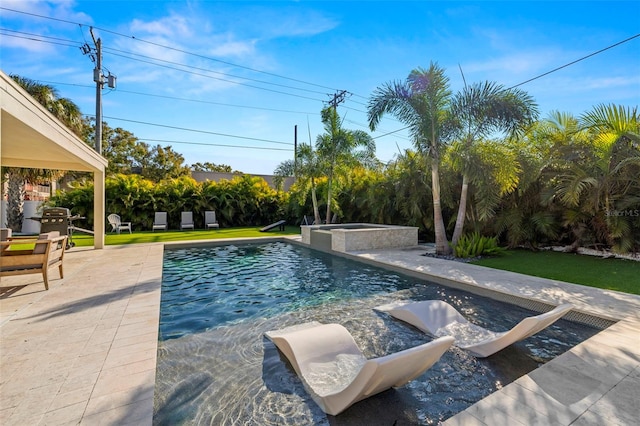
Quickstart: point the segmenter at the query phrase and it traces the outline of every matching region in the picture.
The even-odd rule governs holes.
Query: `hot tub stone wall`
[[[340,252],[346,252],[371,249],[407,247],[418,245],[418,228],[414,227],[358,223],[354,224],[314,225],[301,227],[302,242],[316,248],[323,250],[329,249]]]

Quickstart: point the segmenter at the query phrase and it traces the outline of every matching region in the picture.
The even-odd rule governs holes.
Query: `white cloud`
[[[10,48],[23,50],[32,54],[39,54],[52,52],[56,49],[52,45],[40,42],[27,38],[23,34],[7,32],[8,33],[0,35],[0,44],[4,50]]]
[[[635,88],[637,94],[640,95],[640,76],[636,75],[631,76],[601,77],[587,78],[581,86],[585,89],[594,89],[601,90],[627,87],[632,90]]]
[[[187,18],[183,16],[171,15],[155,21],[145,22],[135,18],[131,23],[129,29],[134,33],[145,33],[153,37],[169,38],[178,37],[192,37],[193,33],[192,29],[193,25],[189,22]]]
[[[5,8],[33,14],[40,15],[88,24],[94,21],[86,14],[81,12],[76,12],[72,9],[76,6],[76,2],[72,0],[51,0],[47,1],[35,0],[3,0],[1,5]],[[3,11],[3,20],[10,20],[14,18],[18,18],[22,21],[26,21],[39,20],[39,18],[22,14],[18,16],[15,12]]]
[[[335,28],[339,25],[338,21],[325,15],[313,10],[307,10],[302,13],[298,13],[283,16],[279,15],[272,21],[270,26],[266,28],[266,35],[272,37],[310,36],[320,34],[331,30]]]
[[[243,57],[255,54],[256,52],[256,44],[255,40],[244,41],[232,40],[224,40],[212,42],[213,47],[207,50],[209,55],[221,57]]]

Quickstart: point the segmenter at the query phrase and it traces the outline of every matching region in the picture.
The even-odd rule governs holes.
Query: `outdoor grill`
[[[73,230],[79,230],[88,233],[93,234],[93,231],[83,229],[73,226],[73,220],[84,219],[78,215],[72,216],[68,208],[56,207],[52,207],[43,209],[42,217],[38,218],[32,218],[41,221],[40,233],[45,233],[57,231],[62,235],[68,235],[67,249],[76,245],[73,242]]]
[[[40,233],[46,233],[54,231],[58,231],[61,236],[68,235],[67,249],[75,245],[73,242],[73,231],[80,231],[89,234],[94,235],[94,231],[78,227],[73,225],[74,220],[84,219],[86,218],[79,215],[71,216],[70,210],[68,208],[58,207],[53,207],[44,209],[41,217],[30,217],[29,219],[41,222]]]
[[[71,219],[70,210],[66,208],[56,207],[42,209],[44,210],[40,219],[41,224],[40,233],[46,233],[54,231],[58,231],[62,237],[62,235],[68,235]]]

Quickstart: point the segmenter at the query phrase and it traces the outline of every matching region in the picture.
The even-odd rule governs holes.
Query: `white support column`
[[[95,249],[103,249],[105,242],[105,176],[104,171],[95,171],[94,174],[94,245]]]

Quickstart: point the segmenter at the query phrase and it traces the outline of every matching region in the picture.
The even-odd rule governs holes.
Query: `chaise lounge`
[[[219,224],[216,217],[216,212],[214,211],[205,211],[205,220],[204,218],[205,229],[218,228],[219,228]]]
[[[191,212],[182,212],[181,215],[181,221],[180,228],[181,230],[188,229],[194,229],[193,213]]]
[[[518,341],[523,340],[537,333],[555,322],[572,309],[572,304],[563,304],[546,313],[525,318],[511,329],[505,332],[495,332],[476,325],[470,322],[459,313],[454,307],[443,301],[437,300],[427,300],[418,302],[402,301],[376,307],[375,310],[387,313],[393,317],[408,323],[424,332],[433,336],[455,336],[455,345],[470,352],[477,357],[487,357]]]
[[[451,337],[443,337],[419,346],[378,358],[367,360],[346,328],[338,324],[322,324],[318,322],[310,322],[274,331],[270,331],[265,334],[287,358],[302,381],[307,391],[324,412],[331,415],[337,415],[355,403],[392,387],[400,387],[419,376],[437,362],[455,340]]]
[[[63,259],[67,243],[67,235],[59,236],[59,232],[42,233],[38,238],[16,238],[0,242],[0,276],[8,276],[41,273],[44,281],[45,289],[49,290],[48,275],[48,269],[52,267],[57,266],[59,270],[60,278],[63,279]],[[32,245],[34,245],[33,249],[16,249],[16,246]]]
[[[153,225],[152,226],[152,231],[155,231],[157,229],[166,231],[168,228],[167,216],[167,212],[155,212]]]

